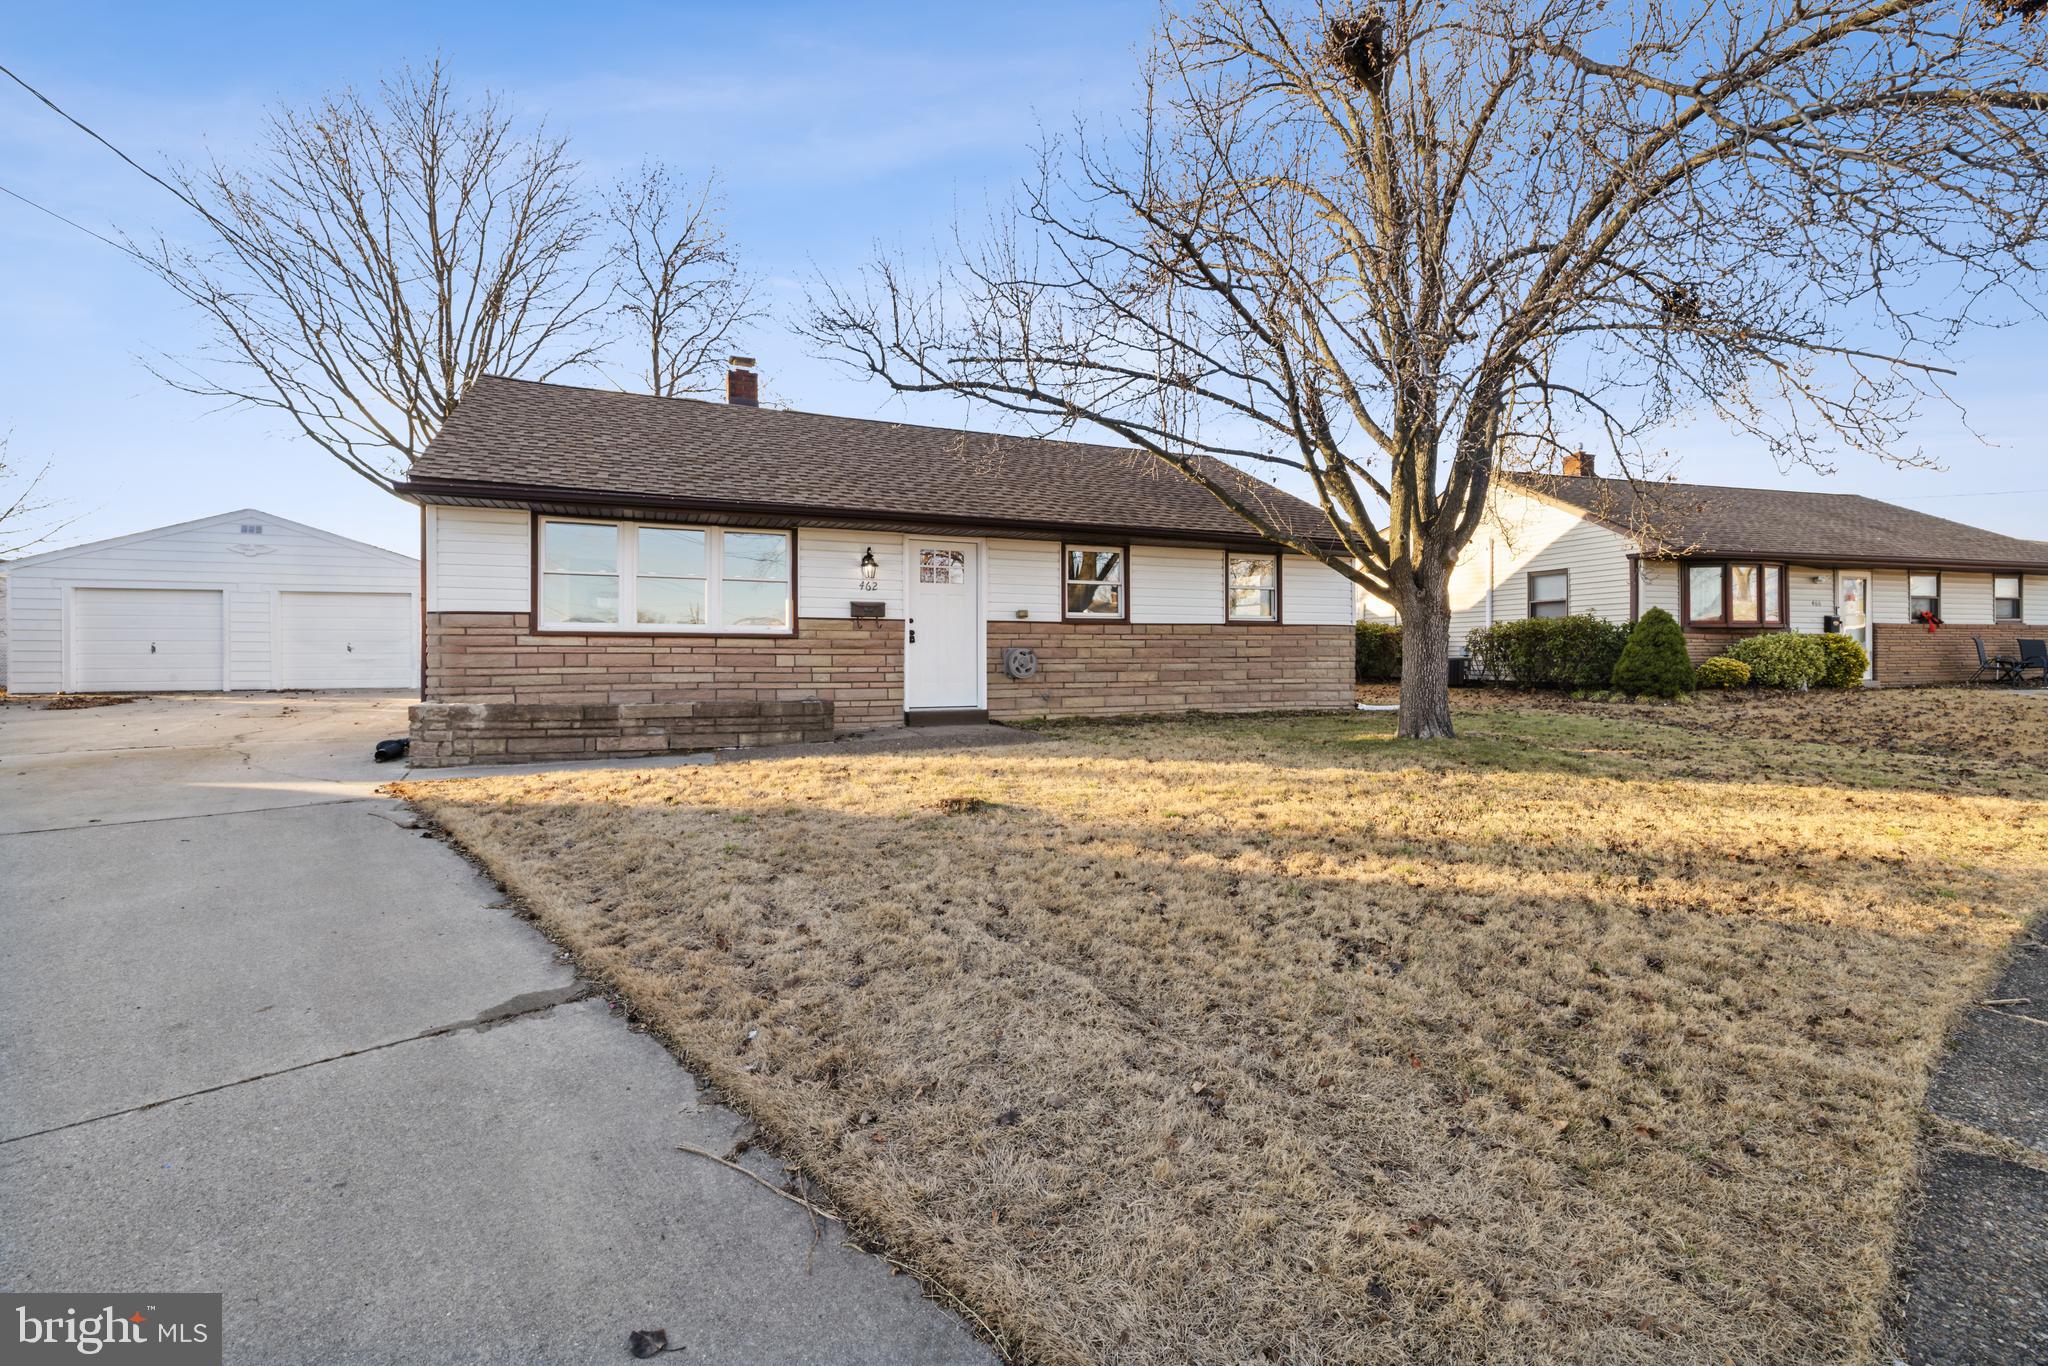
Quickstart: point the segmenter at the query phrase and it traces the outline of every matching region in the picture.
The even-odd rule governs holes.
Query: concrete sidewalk
[[[340,694],[151,700],[79,712],[0,707],[0,1281],[11,1290],[222,1291],[229,1361],[625,1361],[630,1330],[662,1327],[692,1362],[986,1362],[989,1352],[917,1287],[787,1202],[675,1145],[728,1151],[744,1121],[700,1096],[689,1074],[584,989],[542,936],[510,915],[483,876],[374,789],[396,773],[369,760],[373,740],[404,732],[403,699]],[[744,1161],[777,1182],[781,1169],[752,1153]]]
[[[2038,938],[2048,924],[2039,921],[1986,999],[1962,1025],[1929,1090],[1929,1110],[1954,1128],[1929,1154],[1921,1198],[1907,1243],[1903,1273],[1903,1357],[1914,1366],[1952,1366],[1992,1362],[2048,1362],[2048,950]]]

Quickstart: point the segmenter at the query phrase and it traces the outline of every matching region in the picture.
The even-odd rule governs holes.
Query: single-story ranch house
[[[1207,491],[1149,456],[1111,448],[759,408],[751,369],[729,375],[726,404],[488,378],[471,387],[398,490],[422,506],[425,582],[422,704],[414,711],[412,761],[423,766],[759,744],[948,718],[1343,707],[1351,700],[1353,585],[1316,559],[1264,542]],[[1224,476],[1295,535],[1335,546],[1325,517],[1313,506],[1233,470]]]
[[[1484,525],[1455,567],[1452,580],[1452,652],[1462,654],[1469,632],[1505,620],[1579,613],[1628,622],[1659,606],[1680,620],[1695,662],[1720,652],[1741,636],[1770,631],[1844,631],[1865,645],[1877,684],[1904,685],[1968,681],[1979,667],[1973,637],[1982,637],[1988,652],[2013,654],[2025,626],[2048,624],[2048,542],[2012,538],[1856,495],[1670,483],[1642,483],[1596,476],[1590,455],[1567,457],[1563,473],[1504,476],[1496,484]],[[1362,616],[1388,618],[1385,605],[1362,597]]]

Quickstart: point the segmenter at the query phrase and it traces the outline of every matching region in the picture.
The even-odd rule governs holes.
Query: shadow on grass
[[[1738,784],[1806,784],[1842,789],[1922,792],[1965,796],[2039,798],[2038,777],[2023,766],[1966,755],[1933,754],[1840,741],[1740,736],[1687,725],[1682,713],[1667,720],[1646,718],[1638,707],[1625,714],[1603,714],[1554,706],[1496,702],[1456,713],[1457,738],[1421,742],[1398,738],[1396,717],[1387,713],[1269,713],[1053,720],[1027,723],[1040,734],[1110,744],[1169,740],[1176,731],[1242,749],[1244,756],[1282,768],[1319,768],[1333,765],[1446,772],[1458,770]]]

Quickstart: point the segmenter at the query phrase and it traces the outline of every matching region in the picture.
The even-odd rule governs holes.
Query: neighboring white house
[[[1647,484],[1594,476],[1584,456],[1571,458],[1565,474],[1504,476],[1496,482],[1481,529],[1453,569],[1451,651],[1462,656],[1470,632],[1504,620],[1582,614],[1625,623],[1658,606],[1680,620],[1695,659],[1718,653],[1739,637],[1762,632],[1842,630],[1867,647],[1879,683],[1930,683],[1969,678],[1977,668],[1973,637],[2006,654],[2030,627],[2048,624],[2048,543],[2012,538],[1856,495],[1671,483]],[[1360,593],[1359,612],[1367,620],[1392,620],[1387,604]]]
[[[419,674],[419,561],[251,508],[19,559],[5,566],[6,688],[15,695],[99,691],[197,691],[417,687]]]

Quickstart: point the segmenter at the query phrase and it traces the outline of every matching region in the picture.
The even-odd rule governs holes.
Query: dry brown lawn
[[[405,794],[484,861],[538,919],[821,1182],[855,1228],[958,1294],[1020,1359],[1129,1362],[1866,1361],[1882,1346],[1898,1218],[1911,1186],[1922,1094],[1944,1030],[2044,900],[2048,803],[2017,797],[1999,757],[2048,753],[2048,700],[1953,692],[1778,699],[1786,705],[1637,708],[1462,696],[1457,742],[1398,743],[1389,716],[1274,717],[1048,726],[1045,743],[884,756],[835,754],[710,767],[407,784]]]

